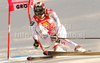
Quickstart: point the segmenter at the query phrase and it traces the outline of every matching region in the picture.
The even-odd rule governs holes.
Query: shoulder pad
[[[30,24],[30,26],[33,26],[35,22],[31,21]]]

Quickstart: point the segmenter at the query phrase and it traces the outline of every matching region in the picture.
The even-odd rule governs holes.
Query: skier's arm
[[[56,26],[56,33],[57,33],[61,25],[60,21],[56,13],[54,12],[55,11],[51,12],[50,16],[54,19]]]
[[[38,39],[38,36],[36,32],[37,23],[36,22],[34,19],[33,17],[33,19],[30,23],[30,24],[32,31],[34,41],[33,45],[35,48],[36,50],[39,46]]]
[[[30,23],[30,24],[32,31],[33,38],[34,40],[38,40],[38,36],[36,32],[37,23],[36,22],[34,19],[34,17]]]

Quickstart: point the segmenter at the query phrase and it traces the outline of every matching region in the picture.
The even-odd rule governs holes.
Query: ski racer
[[[30,25],[32,29],[32,31],[34,42],[33,46],[37,49],[39,46],[39,42],[38,44],[39,38],[40,37],[41,38],[50,45],[50,48],[51,46],[54,50],[55,51],[66,51],[62,49],[59,44],[60,43],[64,45],[68,48],[72,50],[73,51],[78,52],[76,51],[81,52],[85,52],[86,50],[77,44],[67,39],[57,39],[60,38],[66,38],[66,34],[67,35],[65,27],[61,24],[59,19],[56,13],[51,9],[46,9],[45,5],[43,5],[45,4],[41,2],[37,2],[34,6],[34,10],[33,8],[34,12],[35,15],[33,17],[31,23],[30,21]]]

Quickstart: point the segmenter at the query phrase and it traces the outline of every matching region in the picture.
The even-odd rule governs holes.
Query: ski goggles
[[[36,16],[46,14],[43,12],[35,12],[35,14]]]
[[[34,11],[36,16],[45,14],[45,9],[37,9],[35,10]]]

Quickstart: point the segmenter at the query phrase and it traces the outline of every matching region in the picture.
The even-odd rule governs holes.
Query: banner
[[[34,6],[33,5],[34,0],[8,0],[9,6],[9,11],[22,10],[28,9],[28,5],[30,2],[30,6]]]

